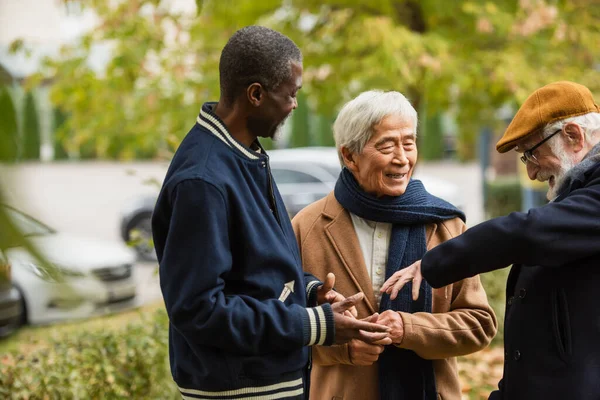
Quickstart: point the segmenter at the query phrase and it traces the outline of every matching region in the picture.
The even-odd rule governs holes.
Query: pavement
[[[5,202],[29,214],[57,230],[77,235],[121,242],[119,230],[120,215],[130,201],[145,195],[156,195],[169,165],[163,162],[140,162],[130,163],[108,162],[65,162],[63,163],[27,163],[14,166],[0,166],[0,184],[5,192]],[[481,190],[481,172],[477,163],[462,164],[455,162],[446,161],[433,163],[418,163],[417,167],[421,173],[444,179],[457,185],[464,200],[464,207],[469,227],[483,220],[483,210]],[[138,287],[137,305],[160,300],[161,296],[158,283],[157,266],[153,263],[137,263],[135,271]]]

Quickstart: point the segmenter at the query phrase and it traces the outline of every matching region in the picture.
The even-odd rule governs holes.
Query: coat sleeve
[[[472,353],[483,349],[491,342],[497,331],[497,320],[494,312],[488,303],[487,297],[478,277],[472,277],[452,285],[452,291],[451,310],[443,313],[429,313],[421,312],[412,314],[400,312],[404,325],[404,337],[399,347],[412,350],[421,357],[425,359],[439,359],[453,357]]]
[[[526,213],[517,212],[487,221],[471,228],[462,235],[446,242],[427,252],[422,261],[422,274],[433,287],[441,287],[464,278],[505,267],[511,264],[536,265],[549,268],[561,266],[600,255],[600,178],[596,178],[585,187],[575,190],[563,200],[532,209]]]
[[[235,267],[230,248],[235,244],[230,243],[227,203],[221,191],[210,183],[198,179],[183,181],[176,186],[171,195],[171,214],[166,235],[159,268],[161,288],[172,328],[182,335],[194,350],[202,346],[210,346],[243,355],[259,355],[271,352],[290,350],[325,339],[325,343],[333,341],[333,315],[329,304],[312,309],[296,305],[287,305],[276,299],[259,299],[249,296],[226,293],[227,274]],[[325,338],[317,328],[320,322],[314,319],[326,319]]]
[[[445,295],[451,290],[450,308],[449,312],[441,312],[431,313],[421,312],[412,314],[403,312],[399,312],[404,323],[404,337],[399,347],[412,350],[424,359],[439,359],[453,357],[472,353],[483,349],[491,342],[497,331],[497,320],[494,312],[487,300],[486,294],[478,276],[458,282],[442,290],[436,291],[438,295]],[[460,230],[464,231],[465,227],[462,223]]]

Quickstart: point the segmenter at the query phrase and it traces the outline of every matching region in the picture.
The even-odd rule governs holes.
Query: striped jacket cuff
[[[309,282],[306,286],[307,304],[309,307],[313,307],[318,305],[317,302],[317,293],[318,287],[322,285],[324,283],[318,280],[314,280]]]
[[[304,342],[306,346],[321,345],[329,346],[333,344],[335,335],[334,315],[330,304],[326,303],[320,306],[311,308],[305,308],[306,312],[303,316],[303,328]]]

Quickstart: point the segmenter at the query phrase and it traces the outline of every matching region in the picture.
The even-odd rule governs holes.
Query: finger
[[[396,298],[399,292],[404,286],[405,284],[411,280],[411,277],[405,276],[402,279],[397,282],[396,283],[391,290],[390,299],[393,300]]]
[[[339,297],[339,300],[343,300],[343,296],[338,296],[340,295],[339,294],[332,290],[329,290],[325,295],[325,301],[329,303],[331,303],[335,302],[338,298]]]
[[[370,322],[374,323],[375,322],[376,322],[379,317],[379,314],[377,313],[375,313],[365,318],[361,319],[361,321]]]
[[[344,309],[349,309],[359,303],[364,297],[364,293],[360,292],[344,299],[343,301],[339,302],[339,304],[341,304]]]
[[[413,280],[412,289],[412,295],[413,301],[417,301],[418,300],[422,277],[420,274],[416,274]]]
[[[348,317],[349,318],[355,319],[355,317],[350,311],[346,310],[344,312],[344,316]]]
[[[388,288],[392,287],[394,283],[398,280],[402,273],[402,271],[397,271],[383,284],[381,289],[380,290],[381,294],[382,293],[386,292]]]
[[[370,332],[362,331],[363,330],[359,331],[358,339],[359,339],[367,343],[373,343],[380,342],[387,338],[388,338],[387,333],[374,332]]]
[[[325,281],[323,285],[323,291],[324,289],[327,293],[328,292],[333,289],[335,282],[335,275],[331,272],[327,274]]]
[[[354,307],[351,307],[349,311],[351,312],[355,319],[356,318],[358,317],[358,312],[356,308],[356,307],[352,306]]]
[[[372,343],[372,344],[377,345],[385,346],[388,345],[392,344],[393,341],[392,340],[390,337],[387,337],[383,339]]]
[[[371,332],[388,332],[392,329],[384,325],[357,320],[353,320],[352,323],[352,328],[366,331]]]

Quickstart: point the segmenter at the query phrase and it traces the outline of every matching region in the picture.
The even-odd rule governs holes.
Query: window
[[[275,181],[277,185],[288,184],[311,183],[321,183],[321,181],[312,175],[302,172],[293,170],[285,169],[279,169],[275,168],[271,171]]]

